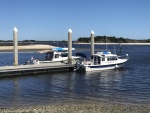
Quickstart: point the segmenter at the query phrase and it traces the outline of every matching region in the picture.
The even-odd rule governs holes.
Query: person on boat
[[[51,52],[47,52],[46,55],[45,60],[47,61],[48,60],[52,60],[52,58],[53,54]]]

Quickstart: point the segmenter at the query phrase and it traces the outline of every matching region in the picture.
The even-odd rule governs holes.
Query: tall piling
[[[18,64],[18,29],[16,27],[13,29],[13,33],[14,47],[14,66],[17,66]]]
[[[68,64],[70,64],[71,66],[72,62],[72,30],[70,28],[68,31]]]
[[[92,29],[91,34],[91,57],[94,53],[94,31]]]

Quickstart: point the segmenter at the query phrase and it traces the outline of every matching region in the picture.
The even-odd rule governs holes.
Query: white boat
[[[37,64],[52,63],[58,63],[56,62],[67,63],[68,61],[68,48],[62,48],[58,47],[60,48],[53,48],[52,50],[40,51],[40,53],[42,53],[46,52],[45,60],[43,61],[36,59],[33,60],[33,64]],[[76,56],[72,56],[72,61],[75,62],[80,58]],[[73,47],[72,50],[75,50]]]
[[[84,61],[77,62],[76,65],[76,71],[97,71],[110,69],[114,69],[122,67],[124,63],[128,61],[128,54],[124,55],[126,56],[121,57],[116,55],[117,54],[112,54],[111,52],[105,51],[103,52],[97,52],[97,53],[92,55],[90,60],[88,61],[84,60]]]

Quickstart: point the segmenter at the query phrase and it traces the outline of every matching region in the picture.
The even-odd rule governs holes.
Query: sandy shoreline
[[[49,50],[53,48],[55,48],[55,46],[47,45],[28,45],[24,46],[18,46],[18,51],[38,51],[45,50]],[[8,52],[6,51],[11,52],[12,52],[14,48],[13,46],[1,46],[0,48],[0,52]],[[150,45],[150,43],[121,43],[121,45],[145,45]],[[99,43],[95,43],[95,45],[106,45],[106,43]],[[107,43],[109,45],[115,45],[113,44],[117,45],[120,45],[119,43]],[[92,44],[90,43],[73,43],[76,44],[82,44],[80,45],[84,44],[82,45],[88,44]]]
[[[82,103],[78,104],[68,103],[66,104],[55,104],[43,106],[36,106],[28,107],[18,108],[0,109],[0,113],[149,113],[150,111],[150,104],[139,105],[131,104],[114,104],[98,103]]]
[[[47,45],[28,45],[24,46],[18,46],[18,51],[36,51],[45,50],[49,50],[53,48],[55,48],[55,46]],[[14,47],[12,46],[1,46],[0,48],[0,52],[3,52],[10,51],[10,52],[14,50]]]

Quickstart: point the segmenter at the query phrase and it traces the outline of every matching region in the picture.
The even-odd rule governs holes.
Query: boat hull
[[[83,66],[86,72],[87,71],[98,71],[103,70],[116,69],[122,67],[124,63],[120,63],[118,64],[103,65],[87,65]]]
[[[55,58],[54,60],[50,61],[41,61],[35,60],[34,59],[33,64],[43,64],[54,63],[58,63],[58,62],[67,64],[68,62],[68,57],[62,57],[61,59],[59,58]],[[79,57],[74,57],[73,55],[72,60],[72,64],[75,64],[79,59]]]
[[[100,64],[93,64],[85,62],[81,64],[78,64],[77,69],[75,70],[80,71],[87,71],[85,72],[90,71],[99,71],[103,70],[116,69],[121,67],[129,60],[127,59],[119,59],[118,61],[110,63]]]

